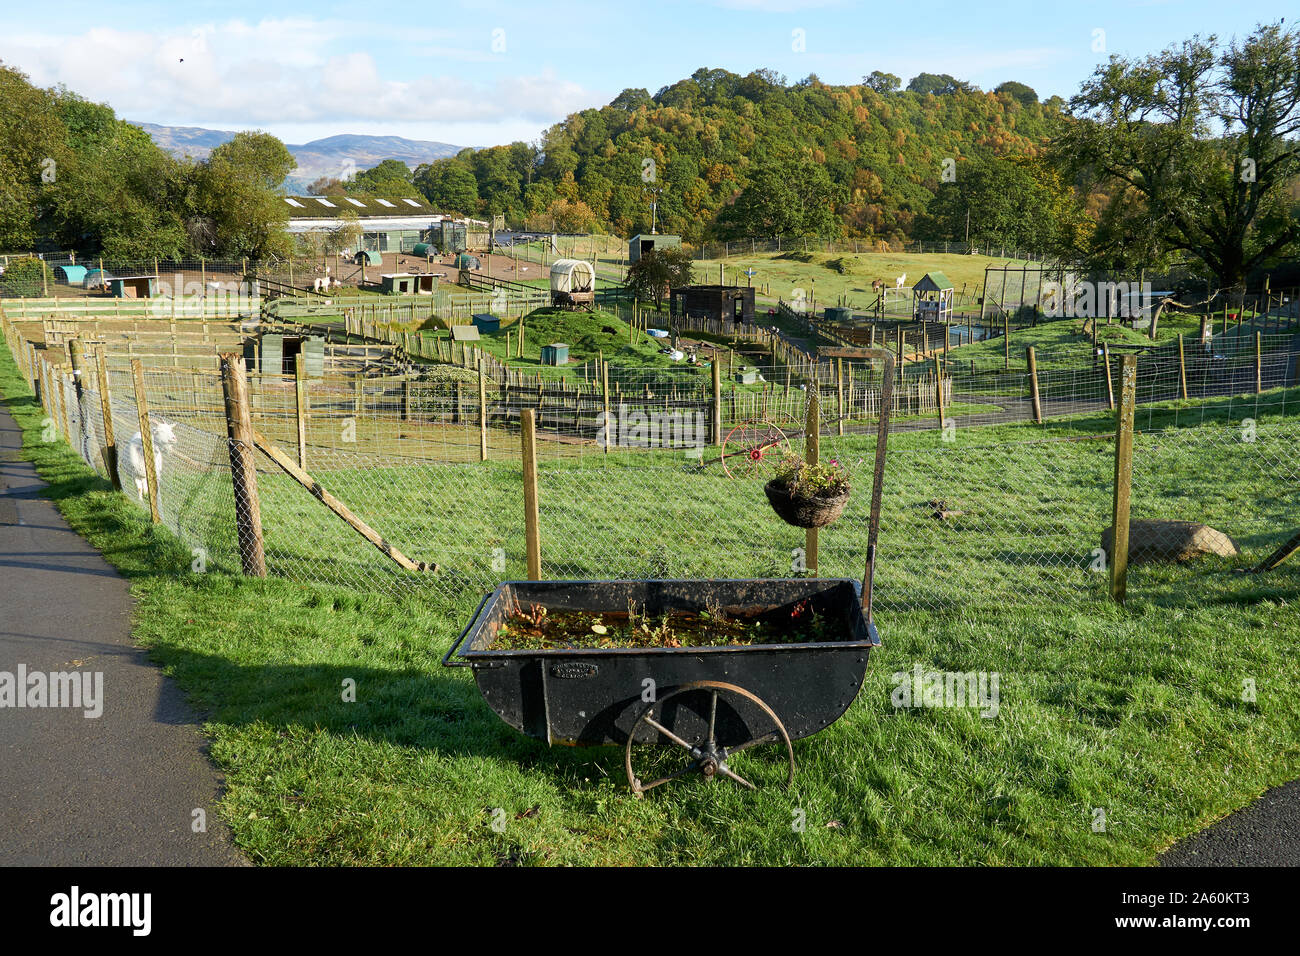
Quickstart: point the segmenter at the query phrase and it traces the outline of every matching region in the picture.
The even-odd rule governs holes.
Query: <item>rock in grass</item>
[[[1199,522],[1172,520],[1134,520],[1130,522],[1129,541],[1129,562],[1135,564],[1153,562],[1184,562],[1208,555],[1235,557],[1239,553],[1233,541],[1225,534]],[[1108,556],[1113,552],[1114,525],[1102,531],[1101,546]]]

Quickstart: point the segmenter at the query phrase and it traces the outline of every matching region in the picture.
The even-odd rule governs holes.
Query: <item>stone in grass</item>
[[[1198,522],[1173,520],[1131,520],[1129,535],[1129,562],[1135,564],[1153,562],[1184,562],[1208,555],[1236,557],[1239,550],[1228,536],[1217,530]],[[1113,525],[1102,532],[1101,546],[1108,556],[1112,553],[1114,530]]]

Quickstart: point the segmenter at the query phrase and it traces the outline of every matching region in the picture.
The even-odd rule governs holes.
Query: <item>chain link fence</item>
[[[383,369],[344,373],[335,367],[298,385],[293,376],[255,371],[248,377],[255,446],[240,449],[253,460],[266,567],[271,575],[368,592],[426,592],[451,598],[526,576],[520,419],[525,408],[537,413],[539,520],[543,576],[552,578],[785,577],[811,570],[805,533],[782,523],[768,506],[761,486],[781,453],[803,454],[808,396],[819,395],[821,457],[848,464],[856,489],[841,520],[819,533],[817,574],[858,579],[863,575],[880,374],[866,362],[821,363],[815,368],[770,361],[729,368],[715,396],[707,367],[636,368],[588,363],[535,380],[398,357]],[[1107,592],[1105,530],[1111,521],[1115,474],[1114,399],[1119,390],[1118,355],[1109,366],[1086,348],[1039,354],[1036,385],[1025,367],[971,367],[957,359],[904,363],[896,391],[881,517],[877,596],[881,612],[1102,598]],[[1157,349],[1139,356],[1132,489],[1132,519],[1205,522],[1229,537],[1240,554],[1203,563],[1136,566],[1130,592],[1190,601],[1262,585],[1227,570],[1255,563],[1293,534],[1300,509],[1299,371],[1291,335],[1222,337],[1194,355]],[[72,376],[63,349],[28,341],[5,322],[10,351],[43,397],[49,426],[108,478],[106,405],[124,494],[147,512],[149,500],[138,395],[144,398],[155,441],[159,518],[191,548],[196,569],[239,573],[249,559],[232,471],[226,407],[214,350],[164,368],[142,357],[139,377],[120,355],[108,355],[102,383],[94,345],[79,378]],[[1271,580],[1296,585],[1295,569],[1287,564]]]

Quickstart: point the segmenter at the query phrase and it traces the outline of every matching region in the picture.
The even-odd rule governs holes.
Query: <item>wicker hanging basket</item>
[[[834,497],[810,497],[792,496],[785,486],[770,481],[763,488],[773,509],[782,520],[791,525],[804,528],[817,528],[826,526],[837,520],[843,512],[849,498],[849,488]]]

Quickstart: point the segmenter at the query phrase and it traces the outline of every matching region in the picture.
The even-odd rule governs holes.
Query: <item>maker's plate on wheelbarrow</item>
[[[785,580],[507,581],[483,599],[473,620],[443,659],[447,666],[470,666],[484,699],[501,718],[520,731],[553,744],[626,746],[629,781],[636,793],[691,770],[725,776],[750,785],[727,761],[733,754],[765,744],[785,749],[792,774],[793,757],[789,742],[821,731],[845,712],[861,687],[871,649],[881,643],[873,623],[864,614],[860,586],[852,580],[802,578]],[[711,610],[749,617],[779,617],[812,611],[827,623],[816,637],[795,642],[716,646],[524,649],[494,649],[500,629],[519,608],[606,614],[626,613],[630,604],[652,617]],[[632,766],[632,744],[663,744],[691,752],[687,769],[658,780],[636,774]]]

